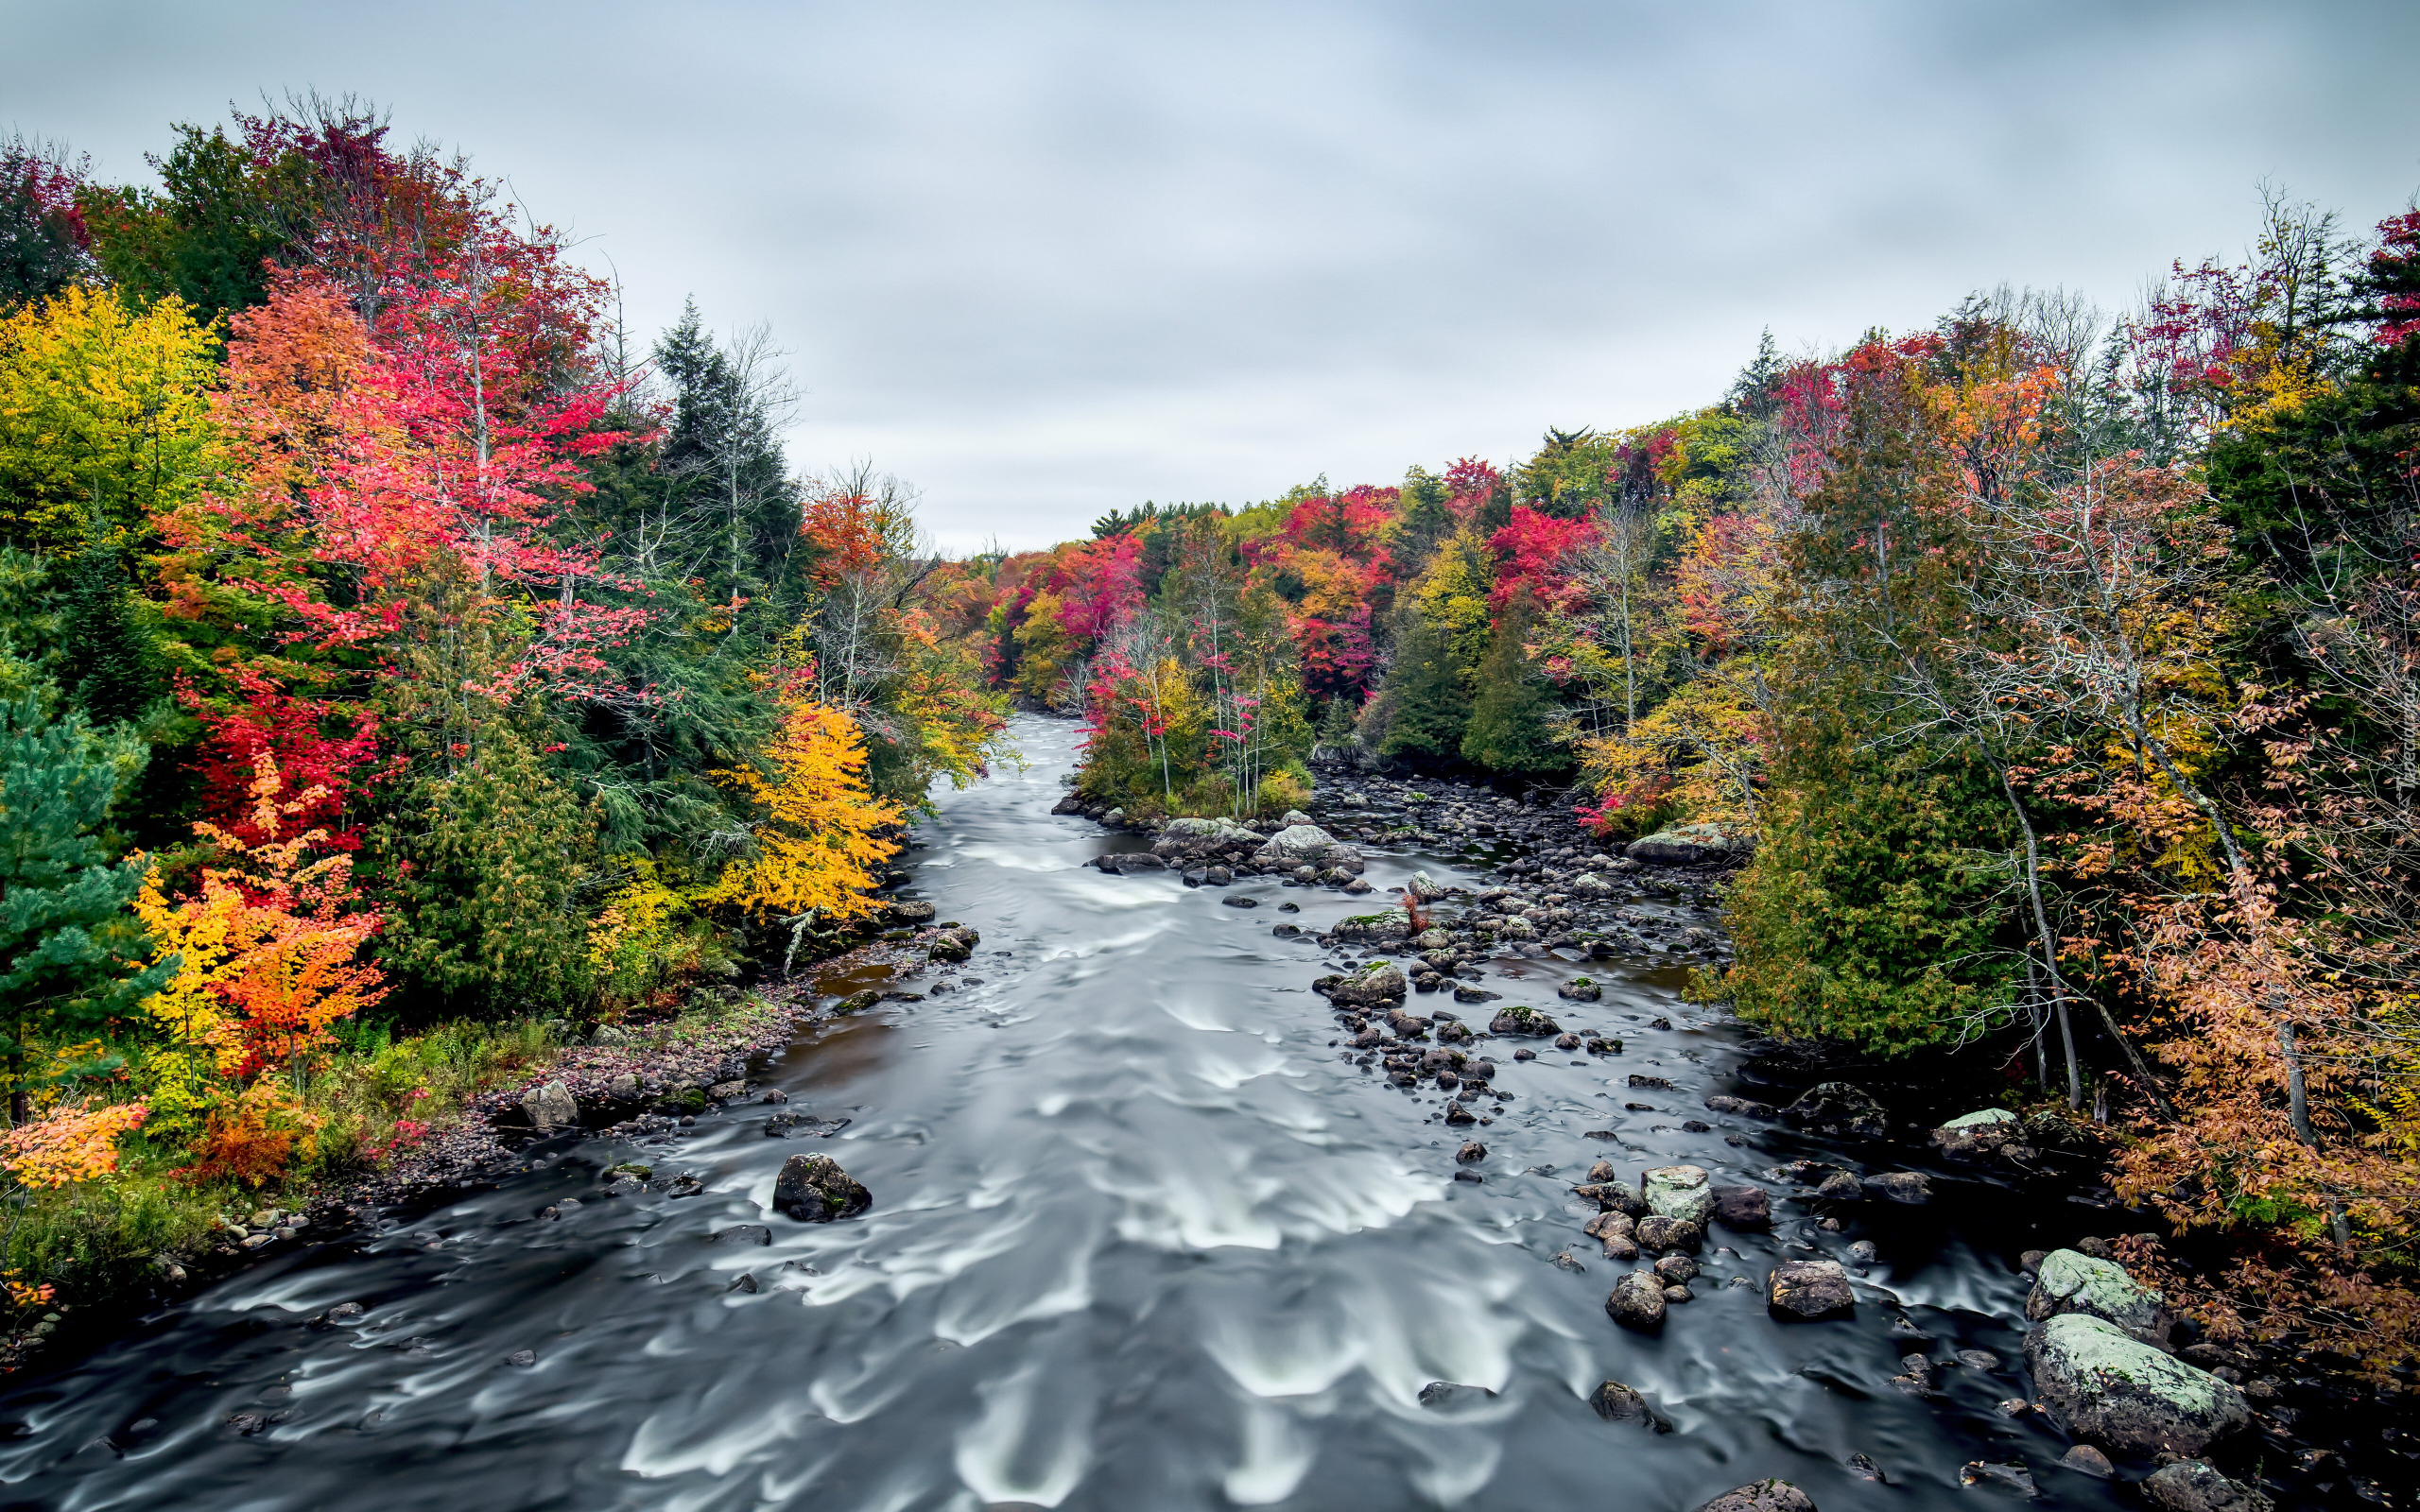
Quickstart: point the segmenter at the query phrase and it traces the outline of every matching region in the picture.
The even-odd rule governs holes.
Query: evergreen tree
[[[1396,561],[1398,577],[1407,582],[1418,576],[1440,541],[1452,534],[1457,524],[1449,505],[1451,493],[1443,480],[1416,466],[1409,470],[1399,493],[1396,529],[1390,553]]]
[[[1752,420],[1769,420],[1776,405],[1781,381],[1789,369],[1782,358],[1769,326],[1763,330],[1755,355],[1737,378],[1725,401],[1736,413]]]
[[[1349,696],[1340,695],[1329,701],[1318,729],[1317,739],[1321,746],[1332,748],[1340,748],[1351,743],[1355,732],[1354,714]]]
[[[145,765],[144,747],[127,733],[96,731],[78,710],[57,715],[55,689],[22,660],[0,648],[0,1052],[7,1056],[11,1122],[24,1122],[29,1107],[28,1055],[43,1041],[70,1043],[91,1038],[166,982],[166,967],[142,968],[145,941],[130,909],[147,871],[140,860],[112,861],[100,832],[115,799]]]
[[[1450,763],[1461,753],[1469,709],[1448,646],[1424,615],[1408,609],[1403,613],[1394,660],[1382,687],[1386,731],[1379,747],[1381,755]]]
[[[126,578],[119,554],[109,542],[96,511],[85,547],[69,567],[63,607],[64,654],[74,701],[99,725],[126,724],[138,720],[161,693],[157,651]]]
[[[391,902],[380,945],[381,964],[414,980],[457,1012],[565,1008],[579,998],[585,979],[585,932],[571,904],[594,840],[593,830],[565,787],[544,770],[526,741],[498,726],[482,733],[480,755],[458,769],[424,779],[399,812],[373,834],[374,854],[387,873],[382,890]]]
[[[657,343],[656,363],[673,387],[673,415],[657,465],[673,486],[673,510],[684,527],[673,533],[692,560],[679,575],[703,576],[715,600],[756,596],[782,578],[800,527],[799,503],[776,433],[777,413],[790,399],[773,368],[775,353],[762,330],[743,334],[726,348],[705,333],[693,301],[678,324]]]
[[[1491,771],[1519,775],[1544,775],[1570,769],[1569,753],[1554,738],[1547,716],[1556,705],[1553,691],[1532,662],[1523,644],[1534,615],[1534,604],[1525,590],[1506,610],[1478,677],[1478,692],[1461,742],[1462,755]]]

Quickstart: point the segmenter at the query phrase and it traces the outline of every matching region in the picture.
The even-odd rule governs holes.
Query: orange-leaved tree
[[[316,1049],[332,1039],[328,1026],[376,1003],[386,992],[381,972],[355,957],[381,922],[375,912],[356,909],[347,854],[310,855],[329,838],[320,828],[284,835],[285,827],[325,796],[317,785],[287,798],[273,750],[257,753],[249,830],[265,837],[252,843],[206,821],[196,826],[197,836],[213,843],[234,864],[204,868],[198,894],[171,900],[155,868],[136,904],[161,962],[176,961],[176,975],[146,1006],[169,1032],[172,1044],[150,1058],[163,1111],[180,1114],[227,1102],[227,1092],[280,1069],[299,1084]]]
[[[786,707],[782,727],[759,763],[717,774],[761,807],[763,816],[753,828],[753,854],[732,866],[705,895],[705,902],[733,903],[754,912],[845,920],[864,917],[875,907],[867,894],[875,880],[873,868],[895,853],[897,846],[880,833],[903,819],[898,806],[874,798],[868,784],[862,735],[846,713],[800,694]]]

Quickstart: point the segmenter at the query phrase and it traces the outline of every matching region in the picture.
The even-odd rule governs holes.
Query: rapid
[[[1508,959],[1484,985],[1626,1047],[1611,1057],[1492,1044],[1505,1110],[1485,1126],[1449,1130],[1436,1088],[1407,1092],[1352,1060],[1312,980],[1342,960],[1313,936],[1370,903],[1263,876],[1190,890],[1174,874],[1106,875],[1087,863],[1132,840],[1050,812],[1075,751],[1071,726],[1029,717],[1018,726],[1028,765],[939,797],[906,860],[909,891],[982,936],[951,991],[818,1023],[754,1074],[798,1111],[846,1125],[825,1138],[768,1139],[765,1106],[735,1106],[666,1141],[562,1136],[530,1144],[494,1183],[249,1269],[9,1389],[0,1406],[0,1506],[71,1509],[808,1508],[843,1512],[1027,1505],[1076,1508],[1682,1508],[1766,1475],[1792,1480],[1823,1509],[1967,1507],[2014,1495],[1961,1481],[1967,1463],[2026,1461],[2048,1506],[2117,1506],[2117,1491],[2055,1467],[2065,1440],[1999,1405],[2023,1397],[2021,1225],[1984,1179],[1962,1172],[1934,1205],[1828,1233],[1765,1172],[1841,1144],[1703,1112],[1706,1095],[1746,1090],[1748,1035],[1719,1011],[1681,1001],[1682,971],[1648,959],[1587,963],[1603,1001],[1559,1003],[1553,988],[1577,963]],[[1600,1259],[1572,1186],[1603,1157],[1624,1173],[1683,1161],[1774,1191],[1772,1232],[1713,1234],[1694,1291],[1656,1337],[1617,1329],[1603,1304],[1623,1265]],[[1849,1256],[1854,1238],[1875,1241],[1852,1320],[1786,1326],[1767,1314],[1763,1277],[1781,1259]],[[863,1217],[808,1226],[770,1212],[776,1171],[802,1149],[830,1154],[874,1194]],[[1471,857],[1368,848],[1368,882],[1487,885]],[[610,1167],[695,1173],[701,1192],[604,1194]],[[1605,1421],[1587,1399],[1607,1379],[1636,1388],[1662,1423]],[[1892,1385],[1910,1351],[1945,1363],[1928,1398]]]

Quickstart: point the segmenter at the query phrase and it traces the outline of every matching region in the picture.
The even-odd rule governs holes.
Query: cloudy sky
[[[139,180],[171,120],[214,121],[268,90],[359,91],[390,107],[399,134],[458,146],[623,279],[634,325],[659,330],[691,295],[716,327],[769,321],[804,395],[789,446],[801,469],[867,458],[925,489],[926,522],[946,545],[1042,545],[1141,499],[1255,500],[1305,480],[1394,482],[1409,463],[1524,454],[1546,426],[1634,424],[1716,398],[1769,326],[1787,351],[1835,345],[1872,326],[1922,326],[1968,289],[2003,282],[2075,287],[2118,307],[2171,259],[2241,250],[2263,179],[2367,224],[2420,189],[2420,6],[2407,4],[1723,4],[1321,3],[923,4],[155,4],[0,0],[0,126],[66,140],[114,179]]]

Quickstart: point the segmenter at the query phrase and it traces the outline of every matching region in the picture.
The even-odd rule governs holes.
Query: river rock
[[[1449,932],[1442,928],[1431,927],[1415,937],[1411,942],[1420,950],[1430,952],[1448,950],[1453,944],[1453,936]]]
[[[1408,992],[1408,983],[1401,971],[1391,962],[1374,962],[1355,975],[1336,983],[1328,989],[1331,1002],[1339,1005],[1374,1006],[1402,1000]]]
[[[2118,1452],[2147,1456],[2162,1452],[2191,1456],[2247,1425],[2250,1408],[2237,1386],[2145,1344],[2100,1316],[2070,1313],[2039,1323],[2027,1336],[2025,1355],[2042,1406],[2064,1432]]]
[[[1636,1220],[1631,1214],[1616,1210],[1604,1210],[1592,1216],[1583,1227],[1583,1232],[1594,1238],[1602,1239],[1617,1235],[1627,1237],[1634,1233]]]
[[[927,955],[931,961],[947,963],[967,961],[970,957],[975,941],[965,938],[963,932],[952,930],[939,933],[927,943]]]
[[[828,1155],[794,1155],[784,1163],[777,1178],[773,1206],[785,1215],[803,1222],[821,1222],[855,1216],[870,1208],[872,1199],[869,1190],[845,1173]]]
[[[1112,863],[1120,875],[1131,875],[1149,872],[1163,872],[1169,869],[1167,860],[1149,851],[1116,852]]]
[[[1791,1483],[1775,1479],[1768,1479],[1728,1491],[1702,1504],[1695,1512],[1817,1512],[1816,1503]]]
[[[1809,1089],[1786,1109],[1787,1116],[1794,1123],[1821,1134],[1847,1134],[1878,1139],[1888,1131],[1888,1113],[1876,1099],[1859,1088],[1844,1082],[1824,1082]]]
[[[1584,897],[1600,898],[1612,895],[1616,889],[1602,878],[1592,872],[1583,872],[1571,881],[1568,890]]]
[[[1484,1145],[1476,1142],[1466,1142],[1459,1149],[1456,1156],[1457,1163],[1469,1164],[1484,1160],[1488,1152]]]
[[[1799,1261],[1780,1263],[1770,1274],[1768,1304],[1772,1314],[1784,1320],[1813,1321],[1853,1315],[1855,1301],[1846,1272],[1839,1263],[1830,1261]]]
[[[1575,1194],[1584,1199],[1597,1202],[1601,1210],[1618,1211],[1634,1218],[1646,1215],[1648,1211],[1644,1200],[1636,1191],[1616,1179],[1595,1180],[1574,1188]]]
[[[1754,847],[1746,838],[1728,833],[1719,826],[1708,823],[1693,823],[1660,832],[1632,842],[1625,850],[1625,858],[1650,866],[1688,867],[1721,864],[1745,857]]]
[[[1563,1032],[1555,1021],[1537,1010],[1525,1006],[1514,1006],[1498,1011],[1490,1022],[1489,1029],[1492,1034],[1510,1036],[1552,1037]]]
[[[2204,1461],[2187,1459],[2164,1466],[2140,1483],[2139,1489],[2146,1502],[2168,1512],[2270,1512],[2273,1503],[2264,1494],[2230,1478]]]
[[[1289,822],[1261,844],[1253,858],[1256,864],[1292,866],[1321,863],[1336,843],[1330,833],[1306,820],[1300,822]]]
[[[1932,1200],[1928,1178],[1923,1172],[1900,1171],[1880,1174],[1865,1178],[1864,1185],[1870,1194],[1877,1194],[1892,1201],[1909,1205],[1924,1205]]]
[[[1411,933],[1408,915],[1403,909],[1387,909],[1374,914],[1352,916],[1340,920],[1332,930],[1339,939],[1392,940],[1405,938]]]
[[[1620,1326],[1639,1332],[1651,1332],[1661,1330],[1665,1320],[1667,1306],[1662,1281],[1650,1271],[1633,1271],[1617,1281],[1608,1296],[1605,1306],[1610,1316]]]
[[[1607,1379],[1588,1398],[1589,1404],[1599,1417],[1609,1421],[1658,1425],[1657,1417],[1642,1394],[1624,1383]]]
[[[2026,1305],[2026,1317],[2038,1323],[2064,1314],[2079,1314],[2100,1318],[2144,1343],[2166,1347],[2174,1321],[2162,1294],[2138,1285],[2120,1265],[2066,1249],[2051,1250],[2042,1260]]]
[[[2090,1445],[2078,1444],[2071,1447],[2059,1462],[2063,1468],[2102,1479],[2112,1479],[2115,1475],[2115,1468],[2104,1452]]]
[[[1582,976],[1573,978],[1560,985],[1557,989],[1559,996],[1570,1001],[1584,1002],[1598,1002],[1602,1000],[1602,987],[1587,977]]]
[[[1648,1170],[1641,1177],[1642,1196],[1651,1213],[1685,1220],[1702,1227],[1715,1207],[1707,1172],[1694,1165],[1680,1164]]]
[[[936,907],[930,901],[900,899],[891,901],[888,911],[895,922],[906,925],[927,923],[936,918]]]
[[[1776,1117],[1776,1110],[1772,1105],[1755,1100],[1720,1094],[1704,1098],[1704,1105],[1709,1110],[1726,1114],[1769,1119]]]
[[[1438,1381],[1432,1381],[1424,1385],[1418,1395],[1420,1405],[1431,1407],[1448,1407],[1495,1398],[1497,1394],[1495,1390],[1465,1383]]]
[[[1984,1108],[1951,1120],[1930,1131],[1928,1142],[1955,1159],[1971,1159],[1991,1153],[2022,1136],[2023,1125],[2014,1113],[2003,1108]]]
[[[1702,1246],[1703,1234],[1701,1226],[1691,1220],[1658,1214],[1638,1219],[1634,1232],[1636,1240],[1642,1247],[1658,1253],[1684,1250],[1694,1253]]]
[[[1433,902],[1445,896],[1446,889],[1430,878],[1425,870],[1417,870],[1411,877],[1405,889],[1414,900],[1424,902]]]
[[[710,1236],[710,1242],[720,1245],[770,1246],[771,1232],[769,1227],[762,1225],[736,1225],[717,1231]]]
[[[562,1082],[553,1081],[526,1091],[521,1100],[521,1106],[534,1127],[544,1130],[578,1125],[579,1115],[575,1099]]]
[[[1828,1202],[1861,1201],[1865,1194],[1862,1183],[1854,1174],[1843,1171],[1835,1171],[1825,1177],[1817,1190],[1818,1197]]]
[[[1754,1186],[1725,1186],[1711,1189],[1711,1215],[1714,1222],[1732,1229],[1753,1231],[1768,1229],[1772,1225],[1769,1194],[1761,1188]]]

